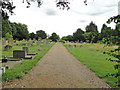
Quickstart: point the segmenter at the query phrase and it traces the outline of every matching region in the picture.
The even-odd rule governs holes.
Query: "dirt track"
[[[11,84],[4,87],[15,88],[103,88],[108,88],[109,86],[95,75],[95,73],[91,71],[79,61],[71,55],[61,43],[56,43],[51,49],[38,63],[27,75],[20,80],[15,80],[10,83]]]

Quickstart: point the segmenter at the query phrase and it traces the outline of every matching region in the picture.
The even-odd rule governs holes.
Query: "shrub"
[[[6,45],[4,48],[5,51],[11,50],[12,48],[12,46],[10,45]]]
[[[60,40],[60,42],[65,43],[65,40]]]
[[[32,43],[31,46],[36,46],[36,43]]]

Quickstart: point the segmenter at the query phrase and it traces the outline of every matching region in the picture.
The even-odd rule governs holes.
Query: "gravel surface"
[[[37,64],[30,72],[21,79],[19,80],[14,80],[4,87],[9,88],[109,88],[109,87],[104,81],[97,77],[95,73],[90,70],[73,56],[67,50],[61,43],[56,43],[48,52]]]

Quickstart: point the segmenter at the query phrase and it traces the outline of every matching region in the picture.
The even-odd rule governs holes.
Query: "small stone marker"
[[[41,45],[39,51],[42,51]]]
[[[76,47],[76,45],[73,46]]]
[[[67,45],[70,47],[71,47],[71,45]]]
[[[13,58],[25,58],[25,51],[23,50],[14,50],[13,53]]]
[[[27,44],[28,47],[32,45],[31,44]]]
[[[28,47],[24,47],[22,48],[25,52],[25,54],[28,54]]]
[[[79,46],[82,47],[82,45]]]
[[[72,49],[74,49],[75,46],[73,45]]]

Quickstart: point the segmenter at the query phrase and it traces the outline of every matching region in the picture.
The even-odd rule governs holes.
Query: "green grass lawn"
[[[37,57],[36,55],[35,58],[31,60],[32,59],[24,59],[22,63],[20,64],[15,65],[14,67],[8,70],[6,70],[6,72],[2,74],[2,77],[3,85],[5,85],[5,81],[9,81],[13,79],[19,79],[29,72],[29,70],[31,70],[33,66],[35,66],[39,60],[43,57],[54,44],[50,45],[47,47],[45,47],[44,43],[42,46],[41,44],[42,50],[43,51],[38,51],[38,50],[40,47],[36,45],[35,46],[31,46],[29,47],[29,51],[30,55],[32,53],[38,53]],[[3,56],[5,56],[10,55],[8,56],[12,55],[12,51],[15,49],[20,49],[21,51],[22,47],[20,46],[15,46],[14,45],[13,50],[9,51],[9,53],[5,51],[3,51]]]
[[[96,47],[94,45],[90,44],[91,45],[84,45],[83,47],[79,47],[79,46],[73,49],[72,50],[72,46],[70,47],[67,46],[69,45],[65,45],[65,46],[71,54],[72,54],[85,65],[94,72],[95,72],[97,76],[101,78],[112,87],[115,87],[115,81],[117,81],[117,78],[109,77],[110,78],[105,78],[105,75],[109,73],[117,73],[117,69],[116,71],[113,66],[115,63],[113,63],[109,61],[108,61],[105,59],[111,56],[105,55],[102,53],[103,49],[95,50]],[[91,51],[91,47],[93,48]],[[115,57],[110,57],[113,58]]]

